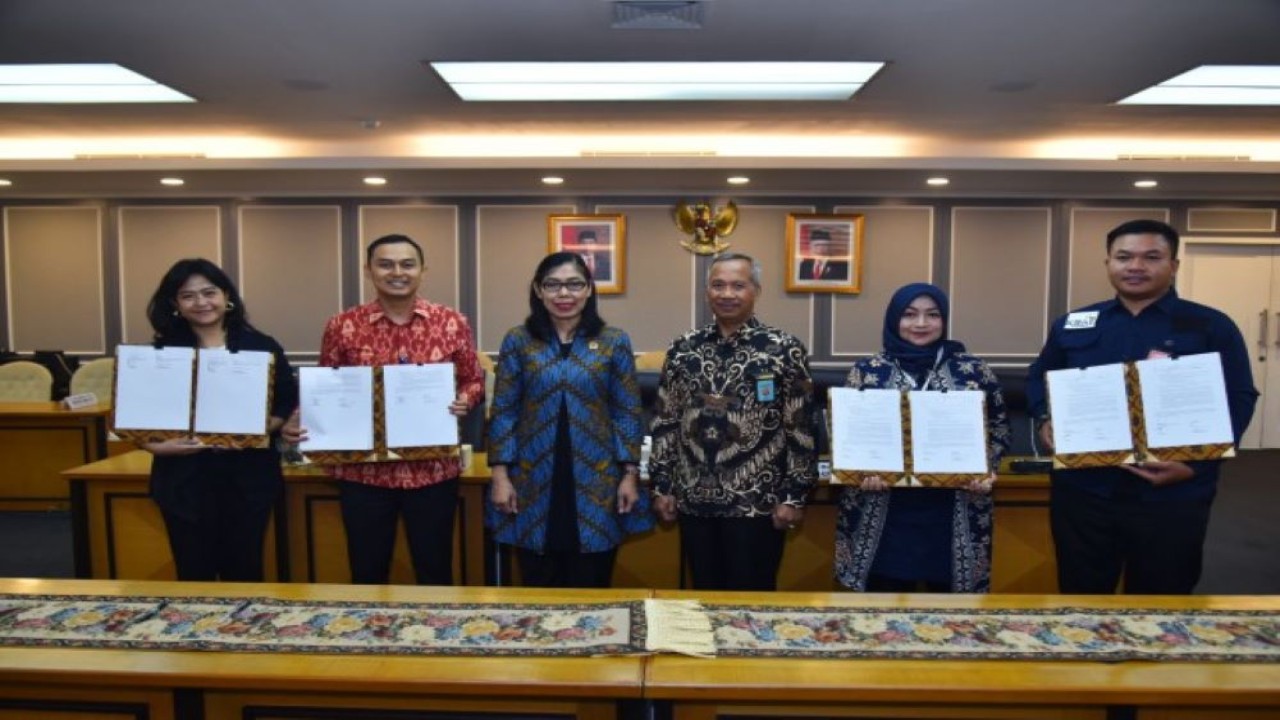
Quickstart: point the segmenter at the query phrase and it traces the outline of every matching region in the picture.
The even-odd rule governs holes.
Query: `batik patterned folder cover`
[[[386,442],[386,419],[384,383],[381,367],[373,367],[374,448],[370,451],[366,450],[338,451],[332,450],[305,452],[304,457],[308,463],[320,465],[334,465],[375,462],[414,461],[437,459],[460,456],[460,448],[456,446],[410,447],[388,448]]]
[[[912,428],[912,418],[908,393],[904,392],[901,395],[901,408],[904,460],[905,471],[901,473],[891,472],[844,470],[832,469],[831,483],[838,484],[860,485],[865,477],[873,475],[879,476],[894,487],[963,487],[975,480],[982,480],[990,475],[990,468],[984,473],[928,473],[916,474],[914,470]],[[982,404],[983,417],[985,417],[986,406],[984,397]],[[833,437],[828,420],[828,437]],[[828,408],[828,419],[834,415]]]

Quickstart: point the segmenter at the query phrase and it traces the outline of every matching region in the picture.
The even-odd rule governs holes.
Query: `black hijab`
[[[949,301],[947,295],[938,287],[925,283],[913,283],[904,286],[895,292],[887,306],[882,335],[884,352],[906,372],[918,380],[938,363],[954,354],[966,351],[960,342],[946,339],[949,329]],[[927,296],[935,302],[943,319],[943,332],[939,339],[925,346],[918,346],[902,338],[900,331],[901,320],[910,304],[922,296]]]

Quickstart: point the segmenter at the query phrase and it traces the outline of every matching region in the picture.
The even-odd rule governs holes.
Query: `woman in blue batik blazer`
[[[493,475],[486,521],[497,541],[514,547],[524,585],[546,587],[609,587],[617,548],[627,534],[653,528],[647,496],[638,486],[638,461],[643,434],[640,396],[631,344],[626,332],[607,326],[599,316],[591,272],[578,254],[561,252],[548,255],[538,266],[530,286],[530,313],[524,324],[507,332],[501,347],[490,423],[488,458]]]
[[[835,562],[837,579],[849,589],[879,592],[906,592],[922,589],[933,592],[981,593],[989,591],[993,504],[990,495],[994,473],[986,479],[972,482],[967,488],[889,488],[880,477],[865,478],[861,486],[844,489],[837,524]],[[882,332],[883,352],[854,363],[846,385],[857,388],[896,388],[902,390],[982,390],[986,396],[988,458],[993,470],[1010,444],[1011,434],[1005,405],[998,380],[984,361],[966,352],[962,343],[947,339],[949,301],[941,289],[929,284],[915,283],[900,288],[889,301]]]

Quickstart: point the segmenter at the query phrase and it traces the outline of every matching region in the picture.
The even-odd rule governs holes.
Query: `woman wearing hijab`
[[[994,473],[987,478],[971,482],[966,488],[890,488],[882,478],[868,475],[859,486],[846,488],[841,498],[836,536],[835,573],[841,584],[853,590],[879,592],[908,592],[923,589],[930,592],[980,593],[989,591],[993,502],[990,496]],[[883,350],[874,356],[856,362],[849,373],[847,387],[934,391],[981,390],[986,394],[988,455],[993,470],[1010,443],[1011,433],[999,382],[986,363],[968,353],[960,342],[947,339],[949,304],[946,294],[933,284],[915,283],[900,288],[889,301],[882,332]]]

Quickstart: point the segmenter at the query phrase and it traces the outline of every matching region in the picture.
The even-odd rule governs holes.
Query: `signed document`
[[[196,433],[225,433],[255,435],[265,435],[267,431],[268,405],[268,391],[274,357],[270,352],[254,351],[229,352],[223,349],[202,349],[198,354],[197,360],[194,429]]]
[[[1163,448],[1233,443],[1234,439],[1220,355],[1216,352],[1178,357],[1143,360],[1135,363],[1138,372],[1148,448]]]
[[[976,474],[985,475],[989,474],[984,409],[984,392],[972,390],[954,390],[945,392],[913,391],[908,393],[911,427],[913,471],[917,474]]]
[[[869,389],[833,388],[828,391],[832,416],[832,468],[838,470],[892,472],[901,473],[905,470],[901,400],[902,394],[898,389]]]
[[[434,363],[421,365],[390,365],[382,367],[386,416],[386,446],[393,448],[457,445],[459,441],[458,420],[448,409],[456,396],[455,369],[453,363]]]
[[[1046,372],[1055,454],[1070,454],[1113,451],[1133,451],[1134,441],[1130,428],[1130,417],[1123,364],[1111,364],[1078,369],[1057,370]]]
[[[188,347],[163,347],[122,345],[117,348],[117,361],[114,417],[115,429],[137,430],[189,431],[191,427],[191,399],[195,350]]]
[[[305,453],[311,451],[374,450],[373,367],[299,367],[300,420],[309,437],[298,448]]]

